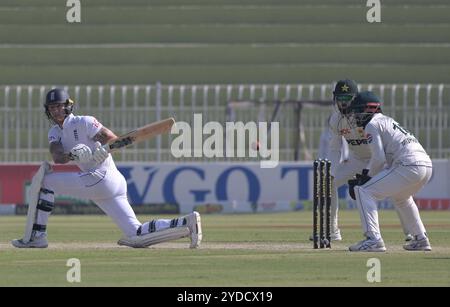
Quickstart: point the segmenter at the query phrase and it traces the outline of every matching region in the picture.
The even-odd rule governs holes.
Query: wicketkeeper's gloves
[[[356,173],[355,178],[349,180],[348,183],[349,187],[349,191],[350,197],[354,200],[356,200],[354,189],[355,186],[359,186],[363,185],[371,179],[370,175],[369,177],[368,174],[369,170],[364,168],[361,174],[357,174]]]

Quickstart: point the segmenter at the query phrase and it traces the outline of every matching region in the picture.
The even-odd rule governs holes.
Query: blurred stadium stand
[[[398,0],[382,1],[381,23],[370,24],[366,21],[367,1],[355,0],[97,0],[81,1],[81,24],[69,24],[66,20],[66,0],[1,0],[0,8],[0,84],[85,84],[153,84],[160,82],[167,84],[274,84],[321,83],[348,77],[363,83],[389,84],[394,83],[450,84],[450,4],[448,0]]]

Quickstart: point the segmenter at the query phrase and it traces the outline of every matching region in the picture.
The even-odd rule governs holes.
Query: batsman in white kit
[[[45,112],[49,120],[54,124],[48,134],[50,150],[54,163],[65,164],[73,161],[82,172],[52,172],[50,165],[45,161],[32,180],[29,197],[30,201],[28,210],[26,230],[23,239],[12,240],[12,245],[18,248],[44,248],[48,247],[47,232],[47,224],[49,216],[54,206],[54,194],[59,194],[73,196],[91,200],[103,210],[123,232],[124,236],[119,240],[117,244],[137,248],[141,248],[163,242],[190,237],[190,248],[198,248],[202,240],[202,233],[201,220],[199,213],[195,211],[188,215],[173,219],[157,219],[143,223],[139,222],[127,198],[127,185],[124,177],[118,170],[109,151],[108,144],[119,138],[114,133],[105,127],[92,116],[76,116],[72,114],[74,103],[64,89],[54,88],[47,93],[45,104]]]
[[[416,138],[407,130],[401,126],[392,118],[381,113],[381,101],[374,93],[367,91],[358,94],[348,108],[347,118],[350,126],[357,128],[368,139],[371,156],[369,162],[364,168],[362,172],[349,181],[350,193],[356,201],[359,210],[362,227],[365,239],[349,247],[349,251],[385,252],[386,248],[380,230],[376,200],[381,200],[388,197],[392,199],[400,217],[401,221],[413,236],[412,240],[402,247],[407,251],[431,251],[431,246],[417,206],[414,201],[413,196],[430,180],[432,173],[432,161]]]

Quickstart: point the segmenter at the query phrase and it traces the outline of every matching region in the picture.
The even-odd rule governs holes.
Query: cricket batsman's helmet
[[[365,127],[372,118],[376,113],[382,113],[381,106],[382,100],[376,95],[370,91],[363,91],[357,95],[350,105],[347,109],[349,121],[354,126],[361,127]]]
[[[45,109],[45,112],[49,120],[53,120],[49,111],[49,106],[55,104],[64,104],[64,108],[66,115],[68,115],[72,113],[73,109],[74,101],[70,99],[70,97],[68,93],[64,90],[60,88],[54,88],[49,91],[46,96],[46,100],[44,105]]]
[[[355,81],[348,79],[344,79],[338,81],[333,92],[333,100],[335,104],[339,110],[342,115],[346,115],[348,106],[349,106],[358,93],[358,87]]]

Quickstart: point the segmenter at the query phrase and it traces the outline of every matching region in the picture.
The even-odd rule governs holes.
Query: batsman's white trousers
[[[116,169],[110,169],[106,170],[98,170],[91,172],[84,173],[66,172],[53,172],[45,175],[43,182],[43,187],[47,189],[55,192],[55,194],[66,195],[94,201],[115,223],[123,232],[127,236],[135,236],[137,230],[141,224],[137,219],[135,214],[128,201],[127,196],[127,188],[126,181],[122,174]]]
[[[376,200],[380,200],[389,197],[393,200],[395,206],[399,209],[398,212],[401,220],[412,235],[418,235],[426,232],[417,207],[412,196],[420,190],[429,180],[432,174],[432,166],[412,165],[406,166],[400,165],[396,165],[388,169],[382,171],[362,186],[356,186],[355,189],[356,202],[360,213],[361,222],[364,234],[370,234],[376,237],[381,237]]]

